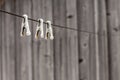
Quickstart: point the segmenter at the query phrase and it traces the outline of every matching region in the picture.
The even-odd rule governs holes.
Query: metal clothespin
[[[45,39],[49,39],[53,40],[54,39],[52,26],[51,21],[46,21],[46,30]]]
[[[44,38],[44,34],[43,25],[43,21],[44,23],[43,19],[38,19],[38,22],[36,30],[35,37],[37,40],[39,37],[39,32],[41,34],[40,37],[43,38]]]
[[[21,35],[22,36],[26,36],[24,35],[28,36],[31,35],[31,34],[28,21],[28,17],[25,13],[23,16],[24,17],[22,21],[21,30],[20,36]]]

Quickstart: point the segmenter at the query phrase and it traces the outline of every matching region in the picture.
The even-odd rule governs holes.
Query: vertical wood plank
[[[109,79],[112,80],[120,80],[120,75],[119,77],[120,73],[120,63],[119,65],[120,57],[120,48],[119,50],[120,46],[119,44],[120,42],[120,36],[119,38],[120,34],[120,23],[119,25],[120,18],[119,13],[120,15],[120,7],[119,9],[120,5],[119,7],[120,1],[118,0],[113,0],[115,1],[111,0],[107,0],[106,3],[107,1],[107,17],[108,25],[107,23],[108,27],[108,32],[109,30],[108,38],[108,42],[109,50],[108,48],[109,54],[109,75],[110,73]]]
[[[33,46],[32,47],[33,51],[31,52],[33,52],[32,57],[33,55],[33,80],[41,80],[39,79],[44,80],[46,80],[42,77],[44,76],[45,78],[45,74],[43,73],[44,67],[43,66],[43,62],[45,65],[45,61],[43,60],[44,54],[45,54],[43,50],[46,50],[46,48],[44,48],[44,43],[45,45],[44,39],[39,38],[38,40],[35,39],[35,35],[37,23],[33,23],[32,26],[33,26],[32,30],[33,36],[32,34],[32,39],[33,43],[32,41]],[[42,5],[42,0],[35,0],[37,1],[33,0],[32,1],[33,9],[32,7],[33,11],[32,9],[32,14],[33,18],[37,20],[39,18],[43,18],[42,13],[43,6]],[[45,30],[45,25],[44,28]]]
[[[2,13],[0,13],[0,29],[1,27],[0,32],[0,80],[2,80]],[[1,9],[1,8],[0,7],[0,9]]]
[[[95,35],[93,34],[85,33],[88,32],[95,32],[94,21],[94,1],[92,0],[78,0],[77,2],[78,14],[77,12],[78,16],[78,29],[80,30],[87,31],[85,32],[79,32],[78,38],[79,42],[79,63],[80,61],[79,66],[79,72],[80,76],[79,74],[80,77],[79,78],[80,80],[84,79],[89,80],[96,80],[96,58],[95,54],[96,56],[96,50],[95,52],[96,48],[95,39]]]
[[[21,57],[20,61],[21,63],[20,68],[21,72],[20,73],[21,77],[20,75],[21,79],[22,80],[32,80],[32,55],[31,40],[31,36],[27,36],[29,37],[22,37],[20,38],[21,42],[20,40],[21,48]],[[19,4],[21,5],[19,7],[21,14],[27,14],[30,18],[31,16],[32,4],[31,0],[23,0],[22,2],[21,0]],[[32,31],[31,26],[32,28],[31,23],[31,21],[30,23],[29,21],[30,31]],[[21,27],[21,23],[20,26],[18,27]]]
[[[47,64],[46,64],[48,71],[47,70],[48,76],[47,80],[49,79],[50,80],[54,80],[54,64],[53,60],[54,62],[53,55],[54,55],[53,50],[53,41],[47,40],[46,50],[47,48],[46,53],[46,55],[49,57],[46,57]],[[45,12],[44,14],[47,14],[44,16],[45,20],[50,20],[53,24],[52,10],[53,12],[52,7],[52,0],[46,0],[44,8]],[[44,12],[44,11],[43,10],[43,12]]]
[[[79,40],[78,44],[79,43],[78,45],[79,49],[78,47],[79,57],[79,80],[85,79],[88,80],[92,80],[90,79],[90,75],[89,68],[90,70],[89,66],[90,68],[89,61],[89,52],[90,54],[89,50],[90,52],[89,47],[89,41],[90,43],[89,38],[90,37],[89,33],[79,32],[78,33],[78,42]],[[88,0],[77,0],[77,10],[78,18],[77,16],[78,20],[77,23],[78,21],[78,29],[80,30],[84,30],[89,31],[89,26],[93,25],[94,24],[89,24],[93,21],[91,20],[90,22],[89,17],[90,19],[89,14],[91,15],[91,11],[89,11],[90,9],[90,4]]]
[[[67,30],[65,29],[55,28],[55,33],[54,48],[54,53],[55,61],[54,59],[55,63],[55,80],[68,80],[67,71],[68,73],[67,68],[68,65],[67,60],[67,32],[66,32]],[[66,26],[66,0],[53,0],[53,16],[54,24],[65,26]]]
[[[15,80],[21,80],[22,79],[21,75],[22,76],[21,72],[21,68],[22,56],[22,46],[21,41],[22,43],[20,35],[21,25],[21,20],[22,22],[21,18],[17,17],[15,17],[15,23],[14,21],[15,25],[15,28],[14,26],[15,30],[15,77],[16,75]],[[15,3],[15,13],[19,15],[22,15],[23,13],[22,9],[21,8],[21,0],[16,0]],[[26,48],[27,48],[27,47],[26,46]]]
[[[40,58],[39,56],[40,60],[39,58],[40,65],[39,63],[40,67],[40,79],[46,80],[50,79],[48,80],[54,80],[54,69],[53,54],[53,41],[51,40],[47,40],[43,39],[45,40],[41,43],[40,49],[41,47],[40,54]],[[41,11],[42,13],[42,17],[44,20],[45,21],[49,20],[52,21],[52,0],[43,0],[41,1],[42,5],[41,3],[42,7]]]
[[[99,61],[100,63],[99,58],[99,51],[98,47],[99,49],[98,39],[99,35],[96,34],[95,37],[95,44],[96,48],[95,51],[96,55],[95,53],[96,61],[96,80],[100,80],[100,75],[99,77],[100,73],[100,67],[99,69],[100,66]],[[98,33],[98,29],[99,25],[98,24],[99,20],[98,17],[99,19],[98,14],[98,0],[94,0],[93,4],[94,2],[94,23],[95,29],[95,33]]]
[[[107,27],[106,23],[107,25],[106,18],[106,5],[104,0],[99,0],[101,1],[97,0],[95,4],[97,4],[95,6],[96,10],[95,8],[95,14],[97,14],[96,17],[97,21],[96,19],[96,23],[95,23],[98,29],[96,30],[98,34],[101,34],[99,35],[98,36],[98,40],[97,38],[98,42],[97,40],[98,46],[98,53],[96,58],[99,60],[97,60],[98,68],[98,73],[97,71],[98,75],[98,79],[101,80],[109,80],[108,73],[108,51],[107,36]]]
[[[108,22],[109,36],[108,45],[106,35],[107,34],[106,21],[105,1],[103,0],[47,0],[14,0],[10,1],[6,0],[4,8],[6,11],[15,12],[21,15],[24,13],[28,14],[32,18],[37,19],[39,16],[45,20],[50,20],[59,25],[66,26],[90,32],[98,32],[101,34],[105,34],[106,36],[100,36],[92,34],[81,32],[77,32],[69,30],[57,28],[54,28],[55,37],[54,41],[39,39],[38,41],[34,39],[34,35],[36,28],[36,23],[29,22],[31,27],[32,35],[28,37],[21,38],[19,33],[21,25],[21,19],[11,16],[7,14],[0,16],[2,17],[0,26],[2,26],[0,40],[0,79],[3,80],[40,80],[38,79],[45,80],[73,80],[108,80],[108,55],[107,48],[109,48],[109,54],[110,78],[112,80],[119,80],[119,76],[120,72],[119,67],[119,40],[119,13],[120,13],[118,4],[120,0],[111,1],[113,0],[108,0],[107,8],[108,18],[107,16]],[[79,67],[79,76],[78,73],[78,65]],[[16,2],[16,7],[15,5]],[[79,52],[79,57],[78,55]]]
[[[46,80],[47,80],[48,77],[47,72],[48,70],[46,66],[47,62],[46,61],[46,56],[45,58],[47,48],[45,47],[46,43],[45,39],[41,39],[41,38],[37,40],[34,39],[33,42],[34,40],[33,47],[34,45],[33,51],[35,53],[34,56],[34,80],[35,79],[39,80],[37,79]],[[44,11],[44,7],[45,3],[43,2],[46,0],[39,0],[36,2],[33,1],[33,9],[36,9],[34,11],[36,12],[33,12],[33,17],[37,18],[35,19],[39,18],[43,18],[45,22],[45,16],[46,16],[44,12],[42,11]],[[33,29],[33,31],[37,30],[35,29],[37,28]],[[34,26],[36,27],[36,23]],[[44,24],[44,28],[45,30],[45,26]],[[38,5],[35,4],[39,3],[38,4]],[[35,69],[35,68],[39,68],[37,69]],[[38,7],[39,6],[41,7]],[[39,72],[36,72],[37,71]],[[36,77],[38,78],[35,78]]]
[[[79,80],[78,70],[79,72],[78,67],[78,38],[77,31],[74,31],[68,30],[67,33],[68,31],[67,36],[67,62],[68,76],[68,80]],[[77,9],[76,0],[66,0],[66,10],[67,8],[66,12],[67,16],[66,15],[67,21],[67,25],[68,27],[77,29]]]
[[[15,67],[14,53],[15,55],[15,49],[14,45],[15,47],[14,38],[14,17],[12,17],[9,15],[5,14],[4,18],[3,16],[4,19],[3,24],[4,24],[3,28],[4,28],[3,32],[4,36],[3,34],[4,38],[3,36],[3,42],[4,48],[3,46],[4,50],[3,48],[2,60],[4,62],[2,62],[3,64],[2,69],[3,69],[2,73],[3,71],[3,77],[2,75],[3,79],[4,80],[15,80],[15,72],[14,67],[15,69],[14,65]],[[12,12],[14,12],[14,2],[10,3],[12,2],[6,0],[5,5],[5,10]]]
[[[60,35],[61,31],[60,30],[55,28],[54,31],[55,31],[54,34],[55,32],[54,36],[55,34],[54,45],[54,71],[55,69],[54,73],[55,71],[54,75],[54,79],[57,80],[62,80],[61,77],[61,65],[62,67],[61,62],[61,43],[60,36],[57,36],[59,34]],[[53,0],[53,23],[56,24],[60,25],[60,22],[58,21],[61,21],[60,18],[61,20],[60,15],[60,11],[59,13],[60,9],[59,5],[60,7],[59,0]],[[64,4],[64,6],[65,6],[65,5]],[[58,40],[59,40],[59,41],[58,42]],[[59,45],[59,46],[58,47],[58,45]]]
[[[6,75],[6,69],[5,69],[6,68],[6,65],[5,62],[7,61],[3,59],[5,58],[6,53],[5,53],[5,34],[7,34],[5,33],[4,21],[5,21],[5,14],[2,14],[2,21],[1,22],[2,24],[1,25],[2,25],[2,33],[4,33],[2,34],[2,78],[3,80],[7,80],[5,76]],[[4,6],[3,6],[3,9],[4,9]],[[3,60],[4,60],[4,61]]]

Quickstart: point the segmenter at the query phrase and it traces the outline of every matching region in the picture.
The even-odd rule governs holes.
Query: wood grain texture
[[[23,52],[22,47],[20,34],[21,26],[21,20],[22,22],[21,18],[15,17],[15,22],[14,26],[15,32],[15,77],[16,75],[15,80],[21,80],[22,78],[21,70],[22,60],[22,50]],[[21,0],[16,0],[15,3],[15,13],[20,15],[24,15],[23,14],[21,6],[22,2],[21,4]]]
[[[78,73],[79,73],[78,70],[79,72],[78,65],[78,57],[79,59],[78,54],[78,35],[76,31],[67,30],[67,62],[68,68],[67,66],[68,72],[67,76],[68,74],[68,80],[79,80],[79,76]],[[76,5],[77,1],[78,0],[66,0],[66,10],[67,24],[68,27],[77,29],[77,7],[76,9],[77,3]]]
[[[0,80],[2,80],[2,29],[0,29]],[[0,20],[2,23],[2,13],[0,13]],[[1,27],[3,25],[1,24],[0,24]]]
[[[115,79],[120,80],[120,75],[119,77],[120,73],[120,63],[119,65],[120,57],[120,44],[119,46],[120,40],[120,36],[119,38],[120,34],[120,23],[119,25],[120,18],[119,14],[120,12],[119,5],[118,5],[120,2],[119,0],[113,0],[115,1],[109,0],[107,0],[107,4],[106,2],[107,6],[107,14],[108,26],[109,36],[108,34],[109,43],[108,41],[109,51],[108,49],[109,53],[109,69],[110,77],[109,75],[110,79],[111,80],[117,80]]]
[[[79,32],[78,37],[79,45],[78,43],[79,49],[79,79],[82,80],[96,80],[96,60],[95,53],[96,55],[95,49],[96,51],[95,40],[95,36],[94,34],[90,34],[85,32]],[[77,7],[78,5],[77,9],[79,10],[77,10],[78,18],[77,16],[78,20],[78,29],[81,30],[91,32],[95,32],[94,21],[94,5],[93,7],[94,3],[93,0],[78,0],[77,3]]]
[[[15,45],[14,40],[15,42],[14,37],[14,30],[15,32],[14,27],[14,17],[10,16],[6,14],[3,16],[3,21],[4,19],[3,24],[4,22],[3,33],[4,34],[3,37],[4,37],[2,41],[3,41],[4,44],[3,45],[4,47],[2,57],[2,62],[3,64],[2,71],[3,69],[2,73],[3,71],[2,79],[5,80],[15,80],[15,69],[14,71],[15,67],[15,59],[14,61],[15,55],[14,57],[15,53]],[[10,11],[14,12],[14,3],[9,2],[11,1],[6,1],[6,6],[5,4],[4,9],[8,10],[6,11]]]
[[[33,80],[44,80],[43,75],[44,77],[44,74],[42,70],[43,70],[43,62],[44,64],[43,58],[44,54],[43,49],[44,51],[43,47],[44,49],[44,42],[43,44],[44,40],[40,38],[37,40],[35,39],[35,35],[37,24],[38,23],[32,23],[32,27],[33,25],[32,30],[32,34],[33,32],[32,37],[32,51],[33,55],[32,53],[33,61],[33,73],[32,71],[33,75]],[[42,18],[42,11],[41,11],[43,8],[42,4],[42,0],[35,0],[37,1],[32,0],[32,9],[33,9],[32,13],[32,17],[35,19]]]
[[[4,38],[5,34],[4,32],[5,32],[5,30],[4,23],[5,25],[4,21],[5,17],[4,19],[5,15],[6,14],[1,14],[2,17],[0,18],[2,19],[1,24],[2,32],[3,34],[4,33],[3,35],[2,33],[2,38],[1,37],[2,41],[2,58],[1,56],[2,60],[1,59],[2,63],[2,66],[1,64],[2,68],[2,80],[5,80],[3,79],[7,77],[5,77],[6,69],[4,69],[5,67],[5,65],[3,61],[5,53],[5,39],[4,41],[5,37]]]
[[[41,46],[40,55],[40,60],[39,58],[40,62],[39,60],[40,64],[39,64],[41,68],[40,69],[40,79],[46,80],[50,79],[48,80],[54,80],[54,68],[53,53],[53,41],[48,39],[49,40],[45,40],[44,38],[43,43],[42,41],[40,48]],[[41,12],[42,10],[42,15],[41,15],[44,20],[45,21],[49,20],[52,21],[53,20],[52,17],[52,0],[43,0],[41,1],[42,7]],[[46,26],[45,24],[44,26]]]
[[[67,53],[67,30],[63,29],[55,28],[55,33],[54,48],[54,56],[55,60],[54,58],[55,64],[54,63],[55,67],[55,75],[54,73],[55,77],[55,80],[68,80],[68,76],[67,75],[68,71],[66,70],[68,70],[68,66],[67,59],[68,58]],[[53,16],[54,24],[63,25],[61,26],[66,26],[66,0],[53,0]]]
[[[97,29],[98,33],[98,34],[103,35],[105,36],[98,36],[98,55],[99,59],[98,57],[99,61],[98,59],[99,63],[99,79],[102,80],[109,80],[108,65],[108,49],[107,34],[108,30],[107,29],[107,22],[106,17],[107,19],[106,12],[106,5],[104,0],[98,1],[100,0],[98,0],[96,4],[98,4],[95,6],[98,6],[96,10],[96,12],[98,16],[97,18],[98,20],[97,19],[98,23],[97,21],[98,27],[98,31]]]
[[[31,43],[32,45],[31,40],[31,36],[27,36],[29,37],[21,37],[21,43],[20,41],[21,45],[21,52],[22,50],[21,55],[21,80],[32,80],[32,52]],[[23,0],[25,1],[21,1],[20,4],[24,6],[19,7],[22,9],[22,14],[27,14],[30,18],[32,14],[31,15],[32,2],[29,0]],[[32,27],[30,23],[29,22],[30,29],[31,31],[31,27]]]
[[[35,39],[35,35],[36,27],[37,23],[35,22],[29,21],[30,29],[32,33],[30,37],[20,37],[21,22],[21,18],[16,17],[6,14],[0,13],[0,80],[120,80],[119,73],[120,75],[120,64],[119,66],[120,54],[119,45],[120,41],[119,20],[120,16],[119,15],[120,12],[119,7],[120,0],[0,0],[0,8],[7,11],[15,13],[20,15],[27,14],[31,18],[35,19],[42,18],[46,21],[49,20],[54,24],[85,31],[96,33],[99,34],[93,34],[85,32],[79,32],[62,28],[60,28],[53,26],[55,39],[53,40],[47,40],[39,38],[38,40]]]

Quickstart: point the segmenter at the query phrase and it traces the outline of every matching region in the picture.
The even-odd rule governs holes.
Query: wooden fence
[[[0,0],[0,8],[7,11],[22,15],[25,13],[29,15],[29,17],[34,19],[41,18],[45,20],[51,20],[55,24],[68,27],[70,28],[74,28],[79,30],[79,32],[62,28],[54,27],[54,34],[55,38],[53,41],[41,39],[39,40],[35,40],[34,35],[35,35],[36,23],[31,21],[29,22],[30,24],[32,35],[29,37],[20,37],[21,19],[17,17],[12,16],[8,14],[0,13],[0,80],[120,80],[120,0]]]

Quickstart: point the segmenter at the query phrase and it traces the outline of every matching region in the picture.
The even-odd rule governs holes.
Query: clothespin
[[[43,25],[43,19],[38,19],[38,22],[36,30],[35,37],[37,39],[39,38],[39,31],[41,35],[40,36],[42,38],[44,38],[44,34]]]
[[[20,36],[21,35],[22,36],[26,36],[24,35],[28,36],[31,35],[31,34],[28,21],[28,17],[25,13],[23,16],[24,17],[22,21],[21,30]]]
[[[46,30],[45,39],[49,39],[53,40],[54,39],[52,26],[51,21],[46,21]]]

